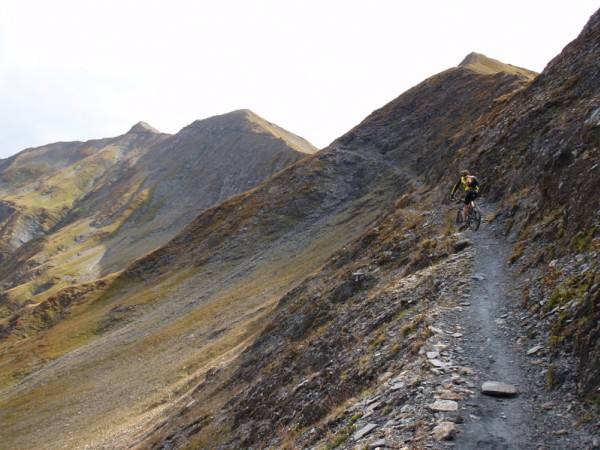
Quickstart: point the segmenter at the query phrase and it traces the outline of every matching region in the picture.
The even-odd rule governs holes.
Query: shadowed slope
[[[504,100],[494,115],[480,118],[475,125],[479,130],[473,138],[472,152],[465,154],[464,162],[485,175],[494,198],[503,201],[507,206],[503,216],[509,238],[516,245],[511,260],[524,275],[520,281],[524,305],[542,318],[550,318],[551,327],[547,339],[558,367],[565,353],[576,353],[580,366],[564,377],[563,384],[575,383],[583,399],[597,400],[597,390],[600,386],[600,327],[599,292],[600,210],[600,66],[600,11],[597,11],[576,39],[563,50],[527,88]]]

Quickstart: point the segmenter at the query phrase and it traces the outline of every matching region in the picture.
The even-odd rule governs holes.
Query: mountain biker
[[[468,214],[469,204],[477,198],[479,194],[479,183],[478,179],[474,176],[469,174],[469,170],[461,170],[460,174],[460,178],[454,185],[451,191],[450,196],[452,200],[456,200],[454,195],[458,189],[462,185],[466,192],[464,200],[464,205],[462,213],[463,222],[467,222]]]

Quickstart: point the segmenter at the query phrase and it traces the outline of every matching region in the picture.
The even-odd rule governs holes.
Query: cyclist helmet
[[[461,170],[460,173],[460,175],[464,177],[464,176],[468,176],[469,175],[469,171],[467,170]]]

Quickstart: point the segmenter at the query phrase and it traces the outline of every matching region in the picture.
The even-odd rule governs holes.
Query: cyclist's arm
[[[459,179],[455,184],[452,189],[450,195],[453,196],[459,188],[461,184],[461,180]]]

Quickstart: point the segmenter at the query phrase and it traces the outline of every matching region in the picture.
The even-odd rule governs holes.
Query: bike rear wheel
[[[470,209],[469,216],[469,226],[471,230],[476,231],[477,231],[480,226],[481,222],[481,213],[479,209],[480,208],[475,207]]]

